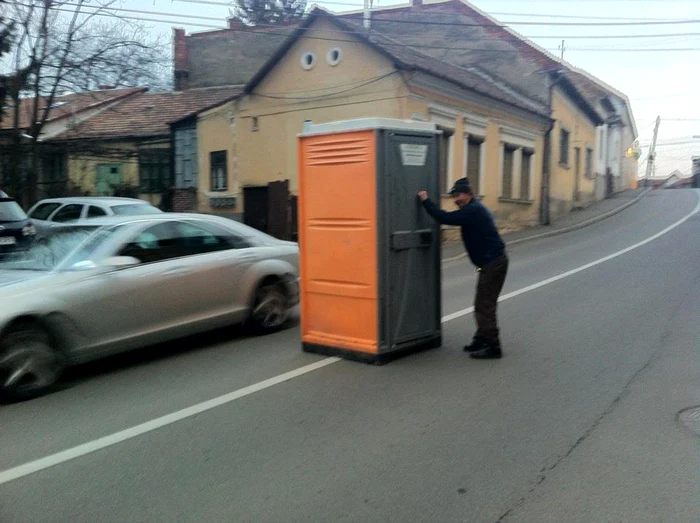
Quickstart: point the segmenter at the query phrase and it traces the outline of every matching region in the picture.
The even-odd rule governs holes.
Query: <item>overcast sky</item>
[[[564,58],[574,65],[584,69],[628,95],[634,109],[644,160],[653,132],[654,121],[657,115],[662,117],[657,154],[657,176],[663,176],[678,168],[685,174],[690,174],[690,158],[693,154],[700,155],[700,142],[692,146],[692,135],[700,135],[700,106],[697,93],[700,77],[700,0],[473,0],[475,5],[556,54],[562,38],[566,37]],[[155,31],[169,38],[173,27],[184,27],[188,32],[209,31],[213,25],[224,27],[229,11],[225,0],[208,0],[213,3],[199,3],[195,0],[122,0],[120,8],[144,11],[140,13],[120,12],[124,16],[170,20],[171,24],[147,22]],[[574,26],[518,25],[522,21],[535,22],[642,22],[646,25],[620,26]],[[362,0],[330,0],[317,3],[335,12],[362,8]],[[695,20],[695,23],[652,25],[648,21]],[[375,0],[375,8],[396,4],[395,0]],[[684,33],[693,35],[654,37],[649,35],[677,35]],[[633,35],[629,38],[612,38],[612,36]],[[693,51],[667,51],[689,48]]]

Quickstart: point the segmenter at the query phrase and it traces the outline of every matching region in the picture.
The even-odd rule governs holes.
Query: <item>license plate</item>
[[[0,245],[13,245],[16,243],[16,239],[13,237],[0,237]]]

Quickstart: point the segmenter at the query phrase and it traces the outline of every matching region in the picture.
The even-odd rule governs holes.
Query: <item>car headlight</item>
[[[24,227],[23,226],[22,232],[23,236],[32,236],[36,235],[36,229],[34,225],[28,225]]]

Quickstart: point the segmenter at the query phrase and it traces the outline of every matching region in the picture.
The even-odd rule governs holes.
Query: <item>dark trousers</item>
[[[474,314],[477,326],[477,331],[474,338],[490,344],[499,344],[499,330],[497,322],[497,302],[506,278],[509,262],[505,252],[503,255],[481,268],[479,273],[474,306],[475,310]]]

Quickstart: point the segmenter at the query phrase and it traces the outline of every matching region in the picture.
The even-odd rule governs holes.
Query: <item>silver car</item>
[[[90,222],[58,226],[46,244],[38,245],[16,258],[0,262],[0,393],[17,400],[40,394],[55,383],[66,366],[236,323],[247,322],[260,334],[277,330],[287,322],[291,310],[298,302],[298,244],[278,240],[231,220],[205,215],[165,214],[135,217],[115,216],[96,219]]]

